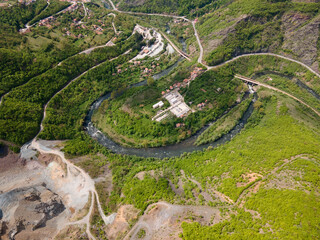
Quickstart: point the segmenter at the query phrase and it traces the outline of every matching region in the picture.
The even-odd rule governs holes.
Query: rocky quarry
[[[36,186],[16,189],[9,192],[1,194],[0,199],[0,203],[2,214],[3,215],[0,223],[1,227],[0,235],[5,239],[45,239],[53,233],[55,232],[56,225],[55,218],[65,210],[65,207],[60,197],[45,187],[45,184]],[[45,231],[41,228],[45,227]]]
[[[20,240],[38,240],[53,239],[59,231],[65,227],[69,220],[78,210],[82,208],[88,199],[88,195],[81,191],[75,183],[68,178],[65,167],[58,156],[47,154],[40,154],[35,151],[36,155],[29,154],[27,158],[23,158],[19,155],[14,153],[6,148],[1,150],[0,163],[0,240]],[[79,194],[71,194],[67,191],[72,185]],[[64,185],[67,189],[60,188]]]

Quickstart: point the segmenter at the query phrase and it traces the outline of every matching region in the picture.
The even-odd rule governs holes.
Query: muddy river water
[[[206,148],[211,147],[215,147],[224,143],[231,140],[234,136],[238,134],[247,122],[253,111],[253,103],[251,103],[246,111],[243,116],[235,127],[228,133],[224,135],[219,139],[211,143],[206,144],[198,146],[194,145],[196,140],[211,124],[207,125],[191,137],[176,144],[161,147],[139,148],[131,148],[122,146],[111,139],[94,126],[91,119],[94,112],[96,110],[101,106],[102,102],[110,98],[111,94],[107,92],[107,94],[101,97],[92,104],[83,124],[86,132],[90,136],[97,141],[102,145],[106,147],[113,152],[118,154],[135,155],[141,157],[147,157],[162,158],[179,156],[186,152],[200,151]],[[178,61],[168,68],[159,73],[154,75],[153,78],[157,80],[168,75],[178,64],[178,63],[184,59],[181,57]],[[132,88],[146,85],[147,84],[146,80],[132,85],[128,88]],[[183,40],[182,44],[185,49],[185,43]]]

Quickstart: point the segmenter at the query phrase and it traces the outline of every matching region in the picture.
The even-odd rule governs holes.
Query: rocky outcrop
[[[51,191],[44,186],[35,186],[27,188],[16,189],[12,191],[0,195],[0,208],[3,213],[3,217],[0,223],[0,238],[7,239],[43,239],[43,234],[34,234],[38,231],[48,234],[47,230],[51,231],[50,226],[47,226],[47,222],[64,212],[65,208],[61,198],[56,194]]]
[[[312,67],[316,70],[318,70],[318,64],[317,60],[318,56],[318,51],[317,47],[319,36],[320,21],[320,17],[318,17],[313,19],[308,15],[300,13],[287,13],[282,18],[282,27],[284,34],[284,42],[282,48],[285,52],[287,54],[294,58],[295,58]]]
[[[205,54],[207,54],[218,47],[219,46],[223,44],[223,43],[229,35],[235,32],[235,29],[238,23],[247,19],[248,17],[249,16],[245,14],[243,15],[242,15],[237,18],[231,18],[227,20],[228,23],[232,23],[231,25],[229,24],[229,26],[212,32],[207,36],[203,36],[205,42],[207,41],[205,49],[204,48]]]

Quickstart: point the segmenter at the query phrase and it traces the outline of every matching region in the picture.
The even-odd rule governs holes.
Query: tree
[[[150,86],[154,84],[155,82],[153,78],[154,77],[150,77],[147,79],[147,83],[149,87]]]

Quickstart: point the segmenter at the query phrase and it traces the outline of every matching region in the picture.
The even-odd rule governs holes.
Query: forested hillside
[[[232,58],[236,56],[248,53],[265,52],[281,53],[283,55],[292,57],[318,69],[319,51],[319,46],[318,42],[319,36],[320,12],[320,3],[309,2],[254,0],[239,0],[233,2],[199,18],[198,24],[199,33],[205,49],[205,59],[209,65],[216,65]]]
[[[166,1],[162,2],[149,0],[141,1],[126,0],[119,3],[119,8],[123,10],[152,13],[166,13],[189,17],[193,19],[198,18],[197,25],[201,40],[204,46],[204,58],[208,65],[216,65],[237,56],[248,53],[267,52],[280,53],[302,61],[308,65],[312,65],[315,70],[319,68],[317,61],[319,58],[319,46],[318,42],[319,36],[320,12],[320,3],[317,1],[265,0],[246,0],[226,1],[222,0],[214,1]]]
[[[159,0],[161,1],[153,0],[125,0],[120,3],[119,8],[125,10],[133,11],[137,12],[160,13],[174,13],[180,15],[191,15],[200,14],[201,10],[202,13],[218,6],[221,2],[225,2],[227,1],[211,0],[199,0],[195,1],[183,0]]]
[[[31,239],[40,240],[53,237],[57,239],[179,239],[185,240],[248,239],[320,239],[320,2],[316,0],[131,0],[75,2],[37,0],[20,3],[9,0],[0,6],[0,239]],[[41,212],[39,206],[46,208]]]

